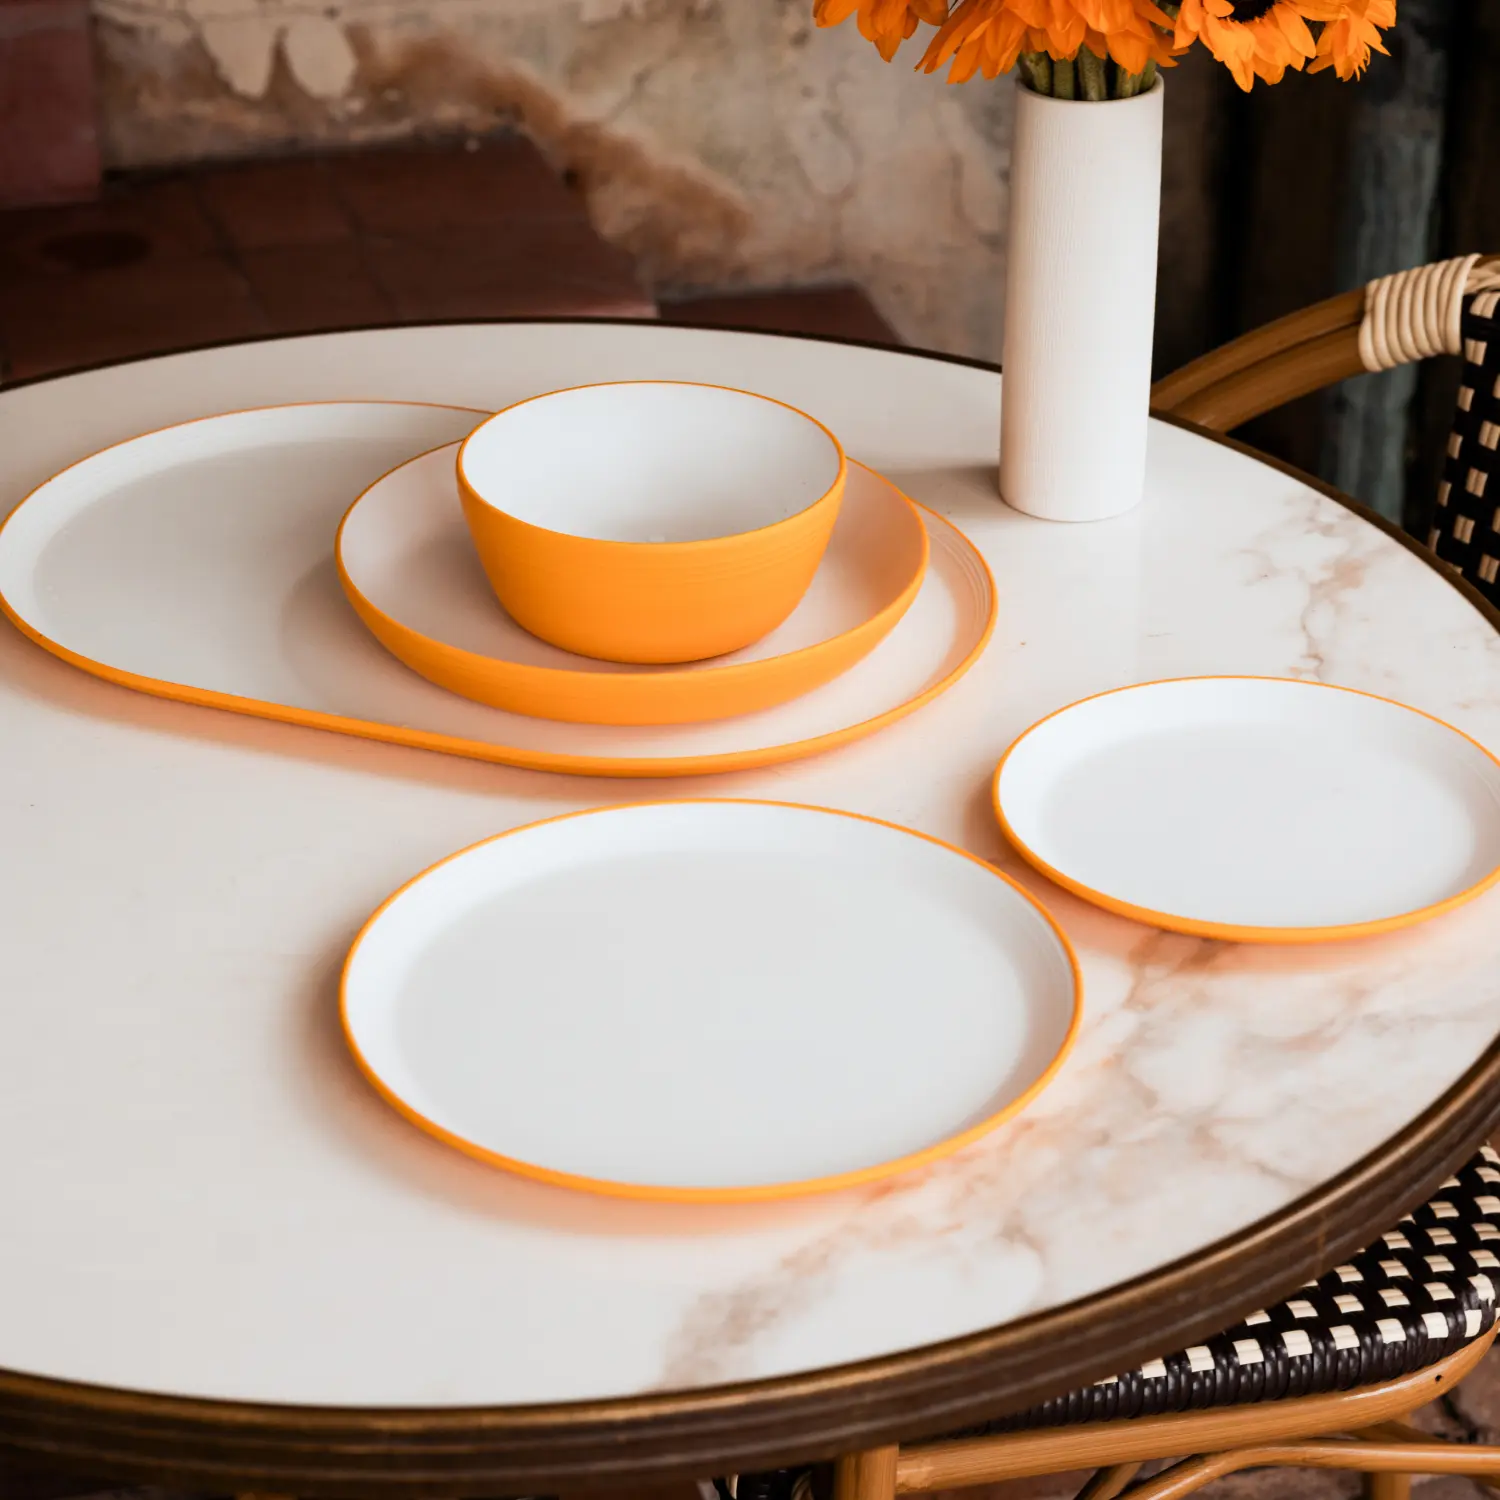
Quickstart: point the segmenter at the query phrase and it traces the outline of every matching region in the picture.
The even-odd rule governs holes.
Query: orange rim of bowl
[[[390,634],[451,653],[454,659],[491,671],[501,667],[520,693],[555,690],[565,684],[601,681],[620,684],[619,693],[645,692],[650,684],[696,682],[713,687],[740,682],[753,684],[766,676],[795,675],[798,667],[839,646],[868,636],[869,643],[846,671],[876,648],[903,618],[920,592],[930,562],[931,538],[921,515],[922,508],[891,481],[865,464],[850,461],[891,490],[911,512],[920,530],[920,554],[913,574],[896,597],[860,623],[815,642],[775,656],[721,666],[671,666],[656,672],[593,673],[569,668],[507,662],[443,642],[395,619],[368,599],[349,574],[344,561],[343,542],[346,528],[358,507],[373,490],[402,469],[456,445],[443,443],[395,466],[366,487],[343,514],[335,534],[334,559],[340,582],[359,614],[374,617]],[[616,727],[643,727],[653,723],[704,723],[732,717],[747,710],[735,708],[701,719],[617,722]],[[786,696],[760,708],[776,707],[805,692],[827,685],[826,680],[808,688],[793,687]],[[555,722],[582,722],[609,727],[609,721],[589,719]],[[503,709],[508,712],[527,713],[525,709]],[[437,683],[451,693],[458,690]]]
[[[840,491],[846,480],[849,460],[840,440],[824,423],[797,407],[770,396],[712,382],[659,380],[592,382],[537,394],[512,403],[491,414],[460,442],[456,462],[456,476],[465,493],[476,502],[519,525],[548,536],[593,542],[619,548],[692,551],[713,548],[738,539],[761,536],[788,527]],[[673,387],[722,391],[781,407],[816,427],[831,443],[839,461],[835,478],[820,494],[789,516],[748,530],[678,542],[648,542],[618,541],[557,531],[518,516],[493,503],[476,489],[466,471],[465,460],[469,442],[494,420],[533,403],[586,390],[633,388],[644,386]]]
[[[643,1201],[708,1204],[763,1202],[846,1190],[916,1170],[950,1156],[986,1136],[1026,1108],[1052,1082],[1075,1045],[1082,1022],[1084,997],[1082,968],[1075,949],[1055,916],[1025,886],[993,865],[955,844],[896,823],[864,814],[794,802],[741,798],[682,798],[592,808],[527,823],[464,847],[417,874],[386,898],[363,925],[351,945],[340,974],[340,1020],[345,1039],[362,1074],[387,1104],[422,1131],[472,1158],[535,1181],[597,1195]],[[690,1188],[630,1183],[570,1173],[513,1158],[479,1145],[438,1124],[402,1099],[384,1082],[359,1047],[350,1016],[349,974],[362,943],[388,910],[411,889],[441,869],[483,847],[560,822],[643,808],[702,806],[768,806],[868,823],[925,841],[973,863],[1015,891],[1043,919],[1063,950],[1071,976],[1072,1010],[1067,1029],[1053,1057],[1022,1093],[985,1119],[916,1152],[846,1172],[788,1182],[737,1187]]]
[[[868,719],[803,740],[778,745],[703,755],[628,758],[526,749],[273,702],[151,677],[113,666],[73,651],[28,622],[0,589],[0,612],[29,640],[58,659],[96,678],[154,697],[342,735],[527,770],[572,775],[634,779],[738,772],[809,757],[852,743],[902,719],[943,694],[970,670],[991,641],[998,616],[998,595],[990,565],[959,528],[916,500],[909,501],[921,514],[935,516],[959,538],[989,590],[986,621],[969,651],[947,674],[912,697]],[[108,445],[69,464],[31,490],[0,525],[0,540],[15,517],[57,479],[77,468],[135,442],[183,428],[264,412],[286,412],[333,406],[409,407],[487,415],[482,409],[412,401],[343,400],[293,403],[240,409],[170,424]]]
[[[1005,813],[1001,792],[1002,776],[1012,755],[1028,738],[1056,718],[1086,704],[1125,693],[1184,683],[1221,682],[1257,682],[1287,684],[1371,699],[1432,722],[1471,744],[1500,769],[1500,759],[1472,736],[1435,715],[1383,695],[1349,687],[1294,678],[1249,674],[1201,674],[1187,677],[1158,679],[1095,693],[1053,711],[1023,731],[1004,752],[990,782],[992,806],[1004,836],[1028,864],[1057,885],[1097,907],[1142,924],[1192,936],[1239,943],[1292,945],[1342,941],[1394,932],[1443,915],[1477,898],[1500,881],[1500,864],[1477,883],[1438,902],[1407,912],[1362,922],[1325,926],[1292,927],[1256,926],[1192,918],[1140,906],[1094,888],[1054,867],[1018,835]]]

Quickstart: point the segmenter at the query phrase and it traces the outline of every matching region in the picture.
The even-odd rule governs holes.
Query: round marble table
[[[662,783],[568,779],[382,745],[147,698],[82,675],[0,627],[0,1443],[99,1469],[229,1491],[474,1495],[715,1472],[919,1435],[1022,1404],[1193,1340],[1325,1268],[1415,1203],[1476,1145],[1500,1112],[1500,889],[1450,917],[1390,938],[1316,949],[1235,948],[1134,927],[1045,886],[1005,848],[987,806],[993,763],[1019,730],[1058,705],[1120,683],[1207,672],[1286,674],[1366,688],[1407,701],[1500,745],[1498,623],[1415,551],[1312,484],[1208,436],[1156,423],[1146,504],[1132,516],[1086,527],[1049,526],[1006,510],[994,494],[999,376],[963,362],[821,341],[631,324],[514,324],[369,331],[235,346],[110,368],[0,392],[0,515],[68,460],[134,433],[206,413],[306,399],[376,397],[494,407],[535,390],[651,375],[746,385],[814,411],[861,457],[963,527],[989,558],[1000,586],[1000,624],[986,657],[952,692],[876,737],[824,757],[744,775]],[[1061,1078],[1018,1119],[951,1161],[876,1189],[780,1205],[704,1209],[604,1201],[516,1180],[452,1153],[405,1124],[363,1084],[339,1042],[334,983],[350,938],[385,894],[440,856],[502,828],[573,808],[676,794],[773,797],[874,813],[962,844],[1038,889],[1079,947],[1087,1023]]]

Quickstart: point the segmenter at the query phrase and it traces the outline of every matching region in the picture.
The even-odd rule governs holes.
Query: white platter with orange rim
[[[1035,868],[1076,894],[1120,915],[1169,930],[1237,942],[1304,943],[1363,937],[1412,925],[1470,901],[1500,880],[1500,762],[1478,742],[1431,715],[1366,692],[1297,679],[1204,677],[1155,682],[1099,694],[1055,712],[1020,735],[1000,763],[993,780],[993,804],[1008,839]]]
[[[38,486],[0,527],[0,608],[22,631],[53,654],[97,676],[146,693],[265,718],[531,769],[586,775],[649,777],[741,771],[801,758],[860,739],[920,708],[964,676],[990,641],[997,606],[992,576],[981,555],[953,525],[923,508],[930,558],[916,591],[889,587],[865,617],[888,631],[851,669],[791,702],[715,722],[656,725],[571,723],[532,717],[464,700],[424,680],[388,654],[365,629],[341,589],[334,558],[334,535],[354,499],[398,464],[465,436],[485,415],[478,410],[390,401],[340,401],[250,409],[165,428],[94,453]],[[818,594],[809,607],[822,624],[800,638],[792,621],[783,627],[804,645],[851,625],[849,604],[820,614]]]
[[[958,1151],[1019,1111],[1059,1069],[1081,1021],[1082,986],[1077,960],[1062,930],[1026,890],[990,865],[944,842],[868,817],[785,803],[722,800],[649,803],[574,814],[523,827],[463,850],[420,875],[385,902],[356,938],[343,971],[344,1034],[368,1079],[410,1121],[471,1156],[556,1185],[624,1197],[697,1202],[752,1201],[836,1190],[903,1172]]]

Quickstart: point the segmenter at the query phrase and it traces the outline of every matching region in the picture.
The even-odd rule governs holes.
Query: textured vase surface
[[[1164,85],[1159,80],[1150,92],[1124,101],[1084,102],[1046,98],[1019,84],[1012,168],[1003,368],[1000,491],[1008,505],[1039,518],[1080,523],[1127,512],[1141,501],[1144,486],[1160,213]]]

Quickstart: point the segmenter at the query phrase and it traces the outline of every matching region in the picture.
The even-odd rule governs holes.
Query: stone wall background
[[[635,256],[646,283],[666,292],[858,283],[912,345],[999,359],[1013,87],[1008,81],[953,87],[913,71],[914,45],[888,67],[850,25],[828,32],[813,28],[809,0],[92,0],[102,83],[105,163],[115,169],[523,128],[578,186],[600,233]],[[1211,294],[1213,121],[1217,68],[1179,68],[1170,91],[1162,357],[1173,364],[1208,346],[1203,300]]]
[[[851,27],[818,33],[808,0],[246,0],[95,0],[107,164],[124,169],[200,159],[523,127],[581,188],[600,233],[635,254],[648,283],[675,289],[858,282],[905,337],[927,346],[989,357],[998,353],[1011,108],[1009,85],[950,89],[900,63],[887,67]]]

